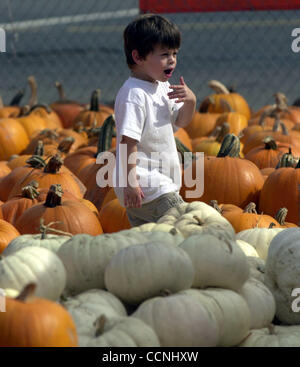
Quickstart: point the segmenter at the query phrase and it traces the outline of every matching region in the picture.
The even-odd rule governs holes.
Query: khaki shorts
[[[153,222],[157,222],[158,219],[164,215],[167,210],[180,204],[184,203],[184,201],[178,192],[171,192],[162,195],[156,199],[143,205],[139,208],[128,208],[126,209],[129,220],[132,226],[138,226],[146,223]]]

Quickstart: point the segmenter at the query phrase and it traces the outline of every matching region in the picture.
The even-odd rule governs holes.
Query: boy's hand
[[[142,198],[144,198],[144,194],[140,187],[133,187],[129,186],[124,188],[124,204],[126,208],[137,208],[141,207],[142,203]]]
[[[188,102],[195,103],[196,101],[196,97],[190,88],[185,84],[184,79],[181,75],[180,80],[180,85],[170,85],[170,87],[168,87],[174,91],[168,93],[169,98],[172,99],[178,99],[174,102],[178,103],[183,102],[185,103]]]

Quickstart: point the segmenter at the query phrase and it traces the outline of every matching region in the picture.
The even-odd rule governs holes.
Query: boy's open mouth
[[[169,69],[164,70],[164,72],[167,77],[171,77],[173,72],[173,69],[171,68]]]

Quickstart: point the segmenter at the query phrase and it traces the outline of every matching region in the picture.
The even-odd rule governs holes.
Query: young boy
[[[129,220],[132,226],[136,226],[149,222],[156,222],[168,209],[184,202],[179,193],[181,185],[181,168],[173,133],[179,128],[187,126],[190,122],[195,111],[196,99],[194,93],[187,87],[182,76],[178,85],[170,85],[169,81],[176,66],[176,60],[181,40],[180,33],[176,25],[159,15],[147,14],[138,17],[127,26],[124,32],[124,45],[127,63],[131,71],[131,75],[118,92],[115,103],[115,116],[117,136],[116,163],[114,174],[114,189],[120,202],[126,209]]]

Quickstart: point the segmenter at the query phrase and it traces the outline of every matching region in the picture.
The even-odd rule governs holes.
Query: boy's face
[[[171,78],[173,72],[176,66],[178,49],[170,49],[164,46],[155,46],[154,50],[145,57],[147,58],[143,59],[139,58],[135,60],[136,64],[134,70],[133,75],[141,79],[152,82],[159,81],[164,82]]]

